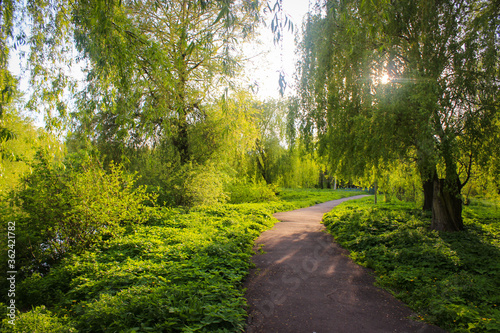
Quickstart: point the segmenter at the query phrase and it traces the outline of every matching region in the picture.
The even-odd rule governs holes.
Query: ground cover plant
[[[3,320],[1,332],[239,332],[243,331],[246,317],[244,293],[242,282],[249,270],[254,238],[275,223],[272,213],[311,205],[318,202],[359,194],[355,192],[308,190],[297,191],[281,190],[283,198],[268,202],[193,207],[189,209],[162,207],[148,213],[148,220],[141,224],[127,225],[127,230],[119,235],[106,239],[85,251],[69,253],[46,274],[35,273],[18,283],[16,305],[22,311],[18,313],[15,327]]]
[[[475,199],[464,210],[465,231],[448,233],[429,230],[431,218],[411,203],[385,203],[374,205],[366,199],[342,204],[325,216],[324,223],[329,231],[342,246],[349,250],[351,258],[360,264],[375,270],[377,284],[389,290],[398,298],[405,302],[419,314],[418,318],[437,325],[451,332],[500,332],[500,211],[498,203]]]

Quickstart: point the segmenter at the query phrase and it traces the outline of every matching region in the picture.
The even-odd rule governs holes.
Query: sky
[[[295,34],[301,31],[302,21],[308,10],[309,4],[309,0],[283,0],[283,6],[285,13],[290,16],[294,25],[294,33],[286,29],[283,39],[283,50],[282,54],[279,46],[274,44],[270,24],[272,16],[268,14],[267,21],[269,26],[260,28],[261,35],[260,39],[262,43],[261,45],[252,44],[245,52],[246,56],[250,59],[245,68],[245,72],[250,82],[256,82],[258,85],[258,91],[257,96],[262,99],[275,98],[279,98],[279,70],[283,67],[287,84],[287,88],[285,92],[285,96],[293,93],[293,75],[295,71],[295,64],[297,60],[295,46]],[[270,0],[271,4],[274,4],[275,0]]]

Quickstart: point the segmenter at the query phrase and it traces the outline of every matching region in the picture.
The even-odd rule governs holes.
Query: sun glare
[[[389,83],[391,80],[388,74],[384,74],[384,75],[380,77],[380,83],[385,84]]]

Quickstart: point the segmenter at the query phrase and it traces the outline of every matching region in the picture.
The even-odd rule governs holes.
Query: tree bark
[[[319,176],[318,185],[320,189],[323,189],[324,187],[324,173],[322,169],[320,169]]]
[[[177,125],[177,134],[173,137],[172,141],[179,154],[180,158],[180,165],[184,165],[190,160],[189,143],[188,124],[184,120],[180,120]]]
[[[257,154],[256,160],[257,166],[262,176],[268,185],[272,184],[269,168],[268,156],[264,146],[260,144],[262,143],[261,142],[258,138],[256,141],[256,147],[258,155]]]
[[[462,217],[462,200],[460,194],[460,188],[459,184],[456,184],[445,179],[438,179],[436,176],[433,183],[434,190],[432,204],[432,220],[431,229],[439,231],[459,231],[464,229]]]
[[[423,181],[423,189],[424,199],[423,208],[421,208],[425,211],[432,211],[433,205],[434,184],[434,180],[432,179],[428,179]]]

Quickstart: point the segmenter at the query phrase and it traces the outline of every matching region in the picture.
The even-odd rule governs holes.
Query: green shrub
[[[154,195],[146,194],[143,187],[135,188],[135,176],[126,174],[119,166],[111,165],[108,173],[99,165],[97,160],[85,155],[74,156],[59,164],[50,163],[43,153],[39,153],[33,166],[33,172],[24,178],[20,189],[15,195],[15,203],[21,212],[15,217],[17,228],[16,236],[17,262],[22,266],[25,273],[36,271],[44,271],[71,251],[82,251],[98,241],[123,232],[125,226],[144,222],[147,218],[145,202],[154,200]]]
[[[68,324],[66,320],[62,320],[54,315],[43,306],[39,306],[30,311],[22,313],[18,312],[15,321],[15,325],[10,324],[7,319],[3,319],[1,328],[0,329],[0,333],[66,333],[77,332],[75,328]]]
[[[210,205],[225,203],[227,200],[227,195],[224,190],[225,180],[225,176],[223,172],[218,169],[215,165],[208,163],[207,164],[194,166],[190,164],[185,169],[183,177],[184,178],[183,187],[183,204],[187,206]]]
[[[235,182],[229,186],[230,198],[230,202],[235,204],[244,203],[253,203],[262,202],[273,201],[277,200],[276,191],[277,193],[277,188],[273,185],[268,185],[264,183],[252,182]]]

